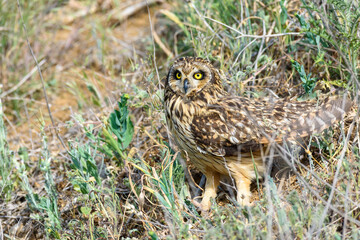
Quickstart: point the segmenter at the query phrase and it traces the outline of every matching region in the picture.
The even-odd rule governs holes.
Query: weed
[[[125,164],[123,162],[126,158],[124,151],[129,145],[133,137],[134,131],[133,123],[130,118],[129,113],[127,106],[127,101],[130,96],[126,94],[121,97],[121,101],[118,102],[119,110],[115,110],[114,112],[110,114],[109,123],[107,127],[103,128],[103,132],[104,138],[101,140],[106,143],[103,148],[106,153],[110,156],[114,155],[118,159],[119,164],[121,165]],[[112,136],[115,135],[116,139]]]
[[[0,177],[1,175],[0,184],[0,191],[1,201],[5,201],[9,200],[10,197],[13,189],[11,179],[13,167],[13,159],[12,154],[11,154],[7,144],[6,131],[3,119],[3,111],[2,102],[0,98]]]
[[[164,215],[167,220],[167,224],[171,230],[171,234],[175,237],[180,235],[187,239],[191,235],[189,231],[189,225],[183,221],[183,218],[187,218],[189,222],[196,221],[199,217],[193,205],[189,201],[185,200],[191,196],[185,183],[184,170],[177,160],[177,154],[172,154],[170,150],[165,147],[161,155],[163,161],[161,167],[158,172],[149,165],[145,161],[141,161],[141,164],[134,164],[134,167],[140,170],[146,177],[147,184],[144,187],[144,189],[154,195],[159,203],[163,208]],[[154,235],[149,228],[149,234],[152,238]]]
[[[329,59],[326,61],[317,60],[316,63],[325,68],[332,73],[332,79],[336,77],[340,80],[347,82],[351,79],[350,84],[359,89],[359,59],[360,39],[358,30],[360,15],[360,11],[358,6],[358,2],[332,0],[320,5],[316,2],[310,2],[302,0],[303,6],[307,11],[309,17],[307,21],[302,17],[298,17],[303,30],[306,34],[304,40],[317,47],[318,55],[322,57],[319,59]],[[337,54],[334,56],[334,49]]]
[[[307,74],[305,73],[304,66],[299,64],[297,61],[293,60],[292,59],[292,64],[296,71],[299,73],[301,81],[303,82],[302,86],[303,86],[306,93],[310,95],[313,94],[313,91],[316,85],[316,78],[311,78],[311,73]]]
[[[92,191],[96,191],[97,187],[94,184],[101,184],[101,182],[97,166],[95,160],[96,150],[93,150],[90,145],[81,146],[75,147],[71,146],[70,151],[70,155],[73,163],[69,166],[75,171],[74,175],[71,179],[73,186],[75,191],[81,192],[83,194],[90,194],[90,196],[94,196],[93,195]]]
[[[28,174],[26,170],[26,163],[25,165],[26,158],[21,158],[21,162],[14,162],[20,179],[22,188],[27,192],[26,198],[30,208],[33,212],[32,217],[33,219],[44,223],[45,233],[48,238],[54,238],[59,239],[60,237],[61,222],[62,222],[58,208],[57,204],[57,200],[58,192],[57,194],[50,167],[51,161],[51,157],[49,154],[47,138],[43,130],[44,126],[44,122],[41,122],[42,130],[42,152],[39,161],[39,166],[40,170],[43,175],[45,182],[45,186],[46,196],[39,196],[39,194],[35,193],[29,181]],[[23,157],[27,155],[21,155]]]

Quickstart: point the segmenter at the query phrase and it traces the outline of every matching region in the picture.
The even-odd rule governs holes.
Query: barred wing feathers
[[[335,122],[342,119],[344,115],[350,108],[352,104],[350,100],[346,99],[328,99],[318,108],[314,102],[305,102],[289,101],[289,99],[250,99],[239,97],[225,97],[219,100],[217,104],[208,105],[201,114],[194,116],[191,125],[191,132],[199,151],[217,156],[235,156],[242,152],[246,152],[253,151],[259,148],[261,144],[266,145],[273,141],[280,142],[284,140],[295,140],[300,137],[305,137],[312,134],[320,132]]]

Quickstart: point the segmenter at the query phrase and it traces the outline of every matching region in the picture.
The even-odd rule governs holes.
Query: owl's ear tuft
[[[182,58],[178,58],[175,62],[179,62],[185,60],[185,57],[180,57]]]
[[[169,79],[172,67],[171,66],[170,70],[169,70],[165,80],[165,85],[168,85],[169,83]]]
[[[174,63],[173,64],[173,65],[183,61],[188,61],[193,57],[182,57],[175,59]]]
[[[168,78],[169,74],[166,75],[168,76],[164,76],[161,80],[161,83],[162,87],[168,85]]]

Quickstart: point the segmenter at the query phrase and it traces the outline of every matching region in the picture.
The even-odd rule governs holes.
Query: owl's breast
[[[199,106],[197,106],[192,102],[186,102],[180,97],[174,95],[173,97],[165,100],[165,109],[167,124],[172,135],[176,143],[180,149],[189,152],[187,153],[198,151],[194,147],[196,146],[195,142],[194,137],[191,130],[191,122],[193,121],[193,117],[197,114],[199,110]]]

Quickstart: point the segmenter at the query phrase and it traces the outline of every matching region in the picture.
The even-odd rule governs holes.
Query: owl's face
[[[214,73],[212,65],[207,61],[201,58],[185,57],[186,58],[181,58],[176,61],[175,62],[168,73],[167,82],[172,90],[176,93],[181,96],[193,96],[201,91],[211,83],[215,73]]]

